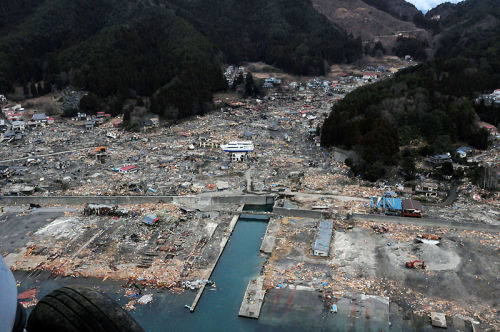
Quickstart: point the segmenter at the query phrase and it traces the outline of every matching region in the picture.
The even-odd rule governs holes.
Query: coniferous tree
[[[245,86],[245,95],[248,96],[255,97],[259,94],[259,90],[254,81],[253,77],[251,73],[249,73],[246,75]]]
[[[32,82],[30,85],[30,93],[31,97],[36,98],[34,97],[38,97],[38,91],[35,83]]]

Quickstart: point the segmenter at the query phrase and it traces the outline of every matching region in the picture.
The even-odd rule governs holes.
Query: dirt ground
[[[408,63],[396,56],[371,57],[367,56],[353,64],[335,64],[330,67],[330,72],[323,77],[326,79],[335,80],[344,73],[352,73],[361,75],[366,66],[383,66],[389,69],[393,69],[394,71],[408,65]],[[255,63],[249,63],[247,68],[256,79],[263,79],[273,77],[279,78],[289,82],[295,81],[298,82],[304,82],[315,78],[311,76],[299,76],[281,72],[273,67],[261,62],[257,62]]]
[[[53,93],[35,98],[31,98],[24,101],[23,104],[24,107],[30,109],[35,109],[42,113],[46,113],[49,116],[61,115],[62,113],[60,106],[57,99],[57,94]]]

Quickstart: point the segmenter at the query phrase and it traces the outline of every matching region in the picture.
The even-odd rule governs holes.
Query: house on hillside
[[[437,197],[438,195],[438,186],[436,183],[428,182],[423,182],[421,183],[416,185],[415,188],[415,194],[425,195],[427,197]]]
[[[442,154],[430,156],[428,159],[428,162],[432,163],[430,164],[438,165],[443,164],[447,162],[452,162],[451,154],[449,153],[445,153],[447,154]]]
[[[265,79],[265,83],[277,84],[281,84],[282,82],[282,80],[277,78],[271,77]]]
[[[21,113],[17,113],[14,111],[10,111],[6,113],[6,116],[9,121],[21,121],[22,119],[22,115]]]
[[[45,113],[35,113],[34,115],[33,113],[32,120],[33,122],[42,123],[46,123],[47,121],[47,117]]]
[[[2,112],[5,114],[7,112],[15,112],[20,109],[22,109],[22,106],[19,104],[18,104],[11,106],[2,108]]]
[[[479,125],[480,128],[483,128],[487,130],[491,135],[495,135],[497,132],[497,130],[495,126],[487,123],[485,122],[480,122]]]
[[[374,73],[364,73],[362,79],[365,81],[370,81],[370,80],[372,81],[377,79],[378,78],[378,74]]]
[[[26,123],[23,121],[13,121],[11,126],[13,131],[24,131],[26,128]]]
[[[92,131],[94,128],[94,121],[86,121],[85,124],[85,130],[88,131]]]
[[[466,147],[464,146],[456,149],[457,154],[462,158],[466,158],[468,154],[471,154],[474,150],[474,149],[470,147]]]

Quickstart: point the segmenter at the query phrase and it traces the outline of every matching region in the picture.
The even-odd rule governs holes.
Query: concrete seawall
[[[173,202],[181,204],[197,204],[206,197],[200,196],[19,196],[17,197],[0,197],[0,205],[25,205],[30,203],[44,205],[44,204],[65,205],[102,204],[134,204],[157,203],[169,203]],[[214,196],[209,198],[212,204],[226,204],[230,203],[239,204],[264,205],[274,203],[274,196],[245,195],[238,196]]]

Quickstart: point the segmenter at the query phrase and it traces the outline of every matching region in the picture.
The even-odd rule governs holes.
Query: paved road
[[[491,225],[474,222],[452,222],[447,220],[435,218],[408,218],[393,216],[378,215],[362,214],[353,214],[353,220],[366,220],[370,221],[388,223],[405,224],[419,226],[440,227],[482,231],[491,232],[500,232],[500,225]]]
[[[246,191],[249,193],[253,192],[252,191],[252,181],[251,179],[254,168],[252,167],[249,168],[249,169],[245,171],[246,187]]]
[[[457,198],[458,194],[458,193],[457,189],[460,183],[459,181],[455,181],[452,185],[452,186],[445,200],[440,204],[438,205],[443,206],[448,206],[454,203]]]
[[[27,212],[26,214],[12,213],[5,213],[0,216],[0,252],[6,252],[10,253],[15,252],[20,248],[24,247],[31,239],[30,234],[36,231],[63,214],[61,211],[49,212],[40,212],[36,211],[34,212]]]

